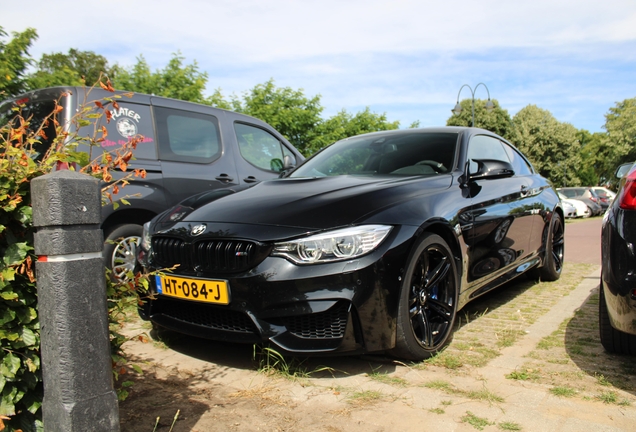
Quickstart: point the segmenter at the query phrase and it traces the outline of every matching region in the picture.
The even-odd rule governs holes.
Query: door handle
[[[228,175],[223,173],[216,177],[215,179],[221,182],[228,183],[232,182],[233,180],[233,178]]]
[[[246,183],[254,183],[259,182],[259,180],[253,176],[249,176],[245,178],[242,180]]]

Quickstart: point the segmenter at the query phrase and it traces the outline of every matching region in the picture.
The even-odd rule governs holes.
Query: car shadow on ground
[[[196,359],[221,366],[245,370],[262,370],[272,365],[291,374],[308,375],[314,378],[338,378],[373,373],[388,374],[394,372],[398,366],[409,364],[384,353],[377,353],[361,355],[337,356],[321,355],[301,356],[287,354],[274,347],[214,341],[181,334],[167,330],[151,331],[150,335],[153,340],[165,344],[167,348]],[[458,331],[465,325],[488,313],[496,310],[523,293],[534,285],[537,281],[523,277],[499,287],[473,301],[458,313],[454,331]]]
[[[634,356],[613,354],[606,352],[601,344],[599,333],[598,315],[599,299],[598,285],[587,298],[571,319],[562,325],[562,329],[565,333],[564,338],[565,350],[568,356],[582,372],[596,379],[599,384],[608,387],[612,386],[636,395],[636,364]]]
[[[373,372],[388,373],[393,372],[399,362],[385,355],[333,356],[300,356],[284,353],[275,347],[263,345],[254,345],[215,341],[193,337],[163,329],[159,331],[150,331],[151,338],[164,344],[169,349],[199,360],[225,367],[243,370],[264,370],[270,367],[282,370],[286,373],[301,376],[310,376],[314,378],[327,377],[333,378],[349,376]]]

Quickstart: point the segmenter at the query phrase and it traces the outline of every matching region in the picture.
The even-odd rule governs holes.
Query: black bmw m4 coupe
[[[330,145],[278,179],[262,182],[236,193],[231,186],[191,197],[146,224],[138,255],[140,262],[149,270],[173,269],[156,275],[150,296],[141,309],[142,317],[173,331],[216,340],[272,344],[285,352],[299,354],[344,354],[382,352],[407,360],[422,360],[440,351],[450,342],[457,312],[473,299],[524,273],[532,272],[544,280],[557,280],[561,274],[564,252],[564,220],[559,198],[547,180],[538,174],[526,158],[511,144],[489,131],[475,128],[442,127],[381,132],[352,137]]]

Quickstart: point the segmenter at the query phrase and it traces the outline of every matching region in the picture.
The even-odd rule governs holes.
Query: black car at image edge
[[[541,177],[523,155],[509,143],[489,131],[475,128],[442,127],[379,132],[345,139],[327,147],[282,178],[263,182],[235,194],[231,188],[195,195],[146,223],[138,258],[148,270],[175,268],[158,276],[140,313],[156,326],[204,338],[247,343],[270,343],[282,351],[296,354],[385,352],[403,359],[422,360],[438,352],[450,342],[457,312],[473,299],[528,271],[548,281],[560,278],[564,249],[564,219],[558,196],[545,178]]]
[[[599,317],[600,337],[602,344],[607,351],[612,353],[636,355],[636,193],[636,165],[624,164],[617,169],[617,177],[620,177],[620,187],[616,197],[604,216],[601,234],[602,238],[601,244],[602,266],[599,296]]]

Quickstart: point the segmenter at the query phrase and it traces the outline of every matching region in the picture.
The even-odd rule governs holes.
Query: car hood
[[[166,223],[179,222],[197,222],[267,225],[294,227],[312,230],[318,230],[359,223],[378,211],[416,197],[449,188],[454,178],[451,174],[431,177],[379,177],[345,176],[302,178],[286,178],[262,182],[248,189],[233,193],[228,191],[218,192],[219,198],[214,197],[213,201],[202,199],[187,200],[178,207],[164,214],[160,221],[163,230],[167,228]]]

